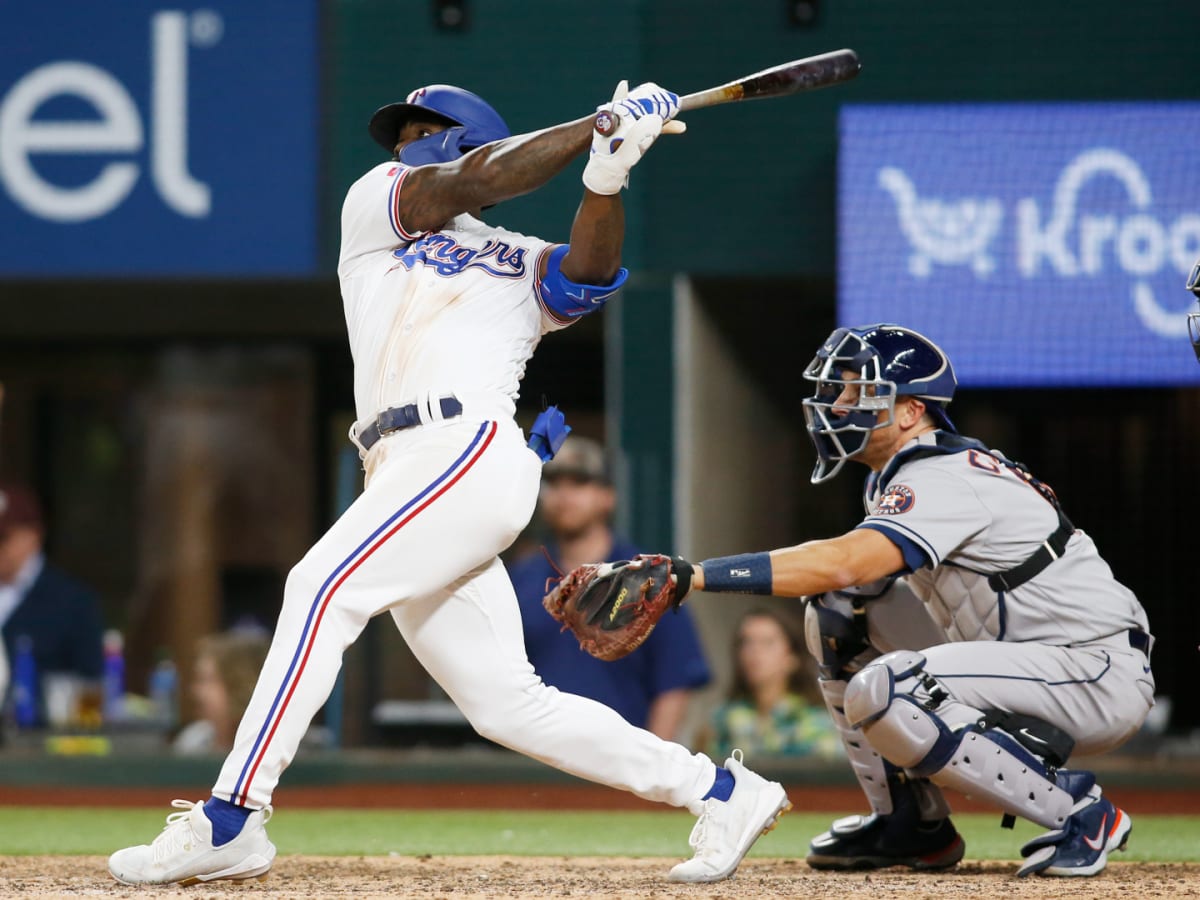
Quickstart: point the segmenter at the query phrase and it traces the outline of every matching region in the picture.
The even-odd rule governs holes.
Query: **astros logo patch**
[[[915,492],[906,485],[892,485],[879,500],[874,511],[878,515],[896,515],[904,513],[912,509],[915,504]]]

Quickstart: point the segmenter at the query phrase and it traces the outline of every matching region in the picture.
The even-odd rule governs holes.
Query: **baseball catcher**
[[[872,812],[838,820],[811,842],[807,863],[816,869],[949,868],[963,858],[964,842],[951,821],[946,788],[989,802],[1003,811],[1006,824],[1019,815],[1048,830],[1024,846],[1018,875],[1087,876],[1102,872],[1112,851],[1124,849],[1132,819],[1101,791],[1093,772],[1066,767],[1073,751],[1092,755],[1118,747],[1138,730],[1153,704],[1152,646],[1146,613],[1132,592],[1116,580],[1091,538],[1073,525],[1053,491],[1021,464],[957,431],[946,410],[958,386],[949,357],[927,337],[898,325],[882,324],[834,330],[803,373],[813,392],[803,402],[807,428],[818,454],[813,483],[829,480],[851,460],[867,465],[863,521],[844,535],[769,551],[706,560],[693,568],[691,585],[698,590],[806,598],[806,639],[820,666],[820,687]]]
[[[642,554],[630,561],[620,561],[580,566],[564,577],[544,599],[544,607],[564,628],[572,631],[583,649],[598,659],[612,661],[627,655],[641,645],[667,610],[676,610],[690,592],[692,566],[684,560],[660,555]]]

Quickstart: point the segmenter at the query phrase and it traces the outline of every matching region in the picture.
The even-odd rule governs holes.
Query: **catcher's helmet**
[[[925,401],[926,410],[942,429],[956,431],[944,408],[953,398],[957,383],[949,358],[936,344],[913,330],[889,323],[851,328],[840,328],[831,333],[804,372],[804,378],[815,383],[814,395],[802,401],[807,428],[819,456],[811,478],[814,484],[835,476],[845,461],[855,456],[866,447],[870,433],[891,423],[896,396],[915,396]],[[847,386],[858,386],[857,398],[838,403]],[[888,414],[881,422],[878,413],[882,409]]]
[[[1188,315],[1188,325],[1189,333],[1197,359],[1200,362],[1200,313],[1193,312]],[[1200,302],[1200,261],[1196,261],[1186,286],[1196,297]]]
[[[372,116],[368,126],[371,137],[389,153],[393,153],[402,125],[415,118],[428,119],[451,126],[447,131],[407,144],[400,158],[411,165],[452,161],[478,146],[510,136],[510,131],[503,119],[486,101],[469,91],[451,85],[435,84],[413,90],[403,102],[393,103],[380,108]]]

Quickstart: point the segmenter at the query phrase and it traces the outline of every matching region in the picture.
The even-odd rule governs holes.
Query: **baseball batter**
[[[376,112],[369,133],[393,158],[371,169],[350,188],[343,207],[339,275],[354,362],[357,421],[351,432],[367,473],[365,491],[290,573],[273,644],[229,755],[206,804],[182,801],[155,842],[116,852],[109,871],[124,883],[177,883],[262,877],[276,853],[265,831],[273,791],[316,711],[330,694],[345,651],[373,615],[388,612],[420,662],[482,735],[573,774],[697,812],[701,818],[691,836],[696,855],[670,871],[672,881],[715,881],[731,875],[750,846],[789,804],[781,787],[744,768],[738,753],[720,768],[707,758],[633,727],[606,706],[544,686],[526,659],[518,603],[498,556],[528,522],[537,499],[542,461],[513,421],[514,403],[525,365],[543,335],[599,308],[627,277],[620,264],[624,217],[620,193],[631,169],[662,131],[679,130],[677,96],[648,82],[628,91],[623,81],[604,110],[617,126],[607,137],[593,131],[595,115],[514,138],[497,112],[474,93],[434,84]],[[584,194],[565,246],[484,224],[479,210],[538,188],[590,147]],[[565,434],[552,417],[536,425],[534,446],[554,448]]]
[[[821,668],[820,685],[873,813],[840,820],[812,842],[807,862],[815,868],[873,868],[898,865],[927,870],[954,866],[965,852],[940,789],[953,788],[1050,829],[1024,847],[1019,875],[1092,875],[1104,869],[1109,852],[1124,847],[1131,819],[1102,794],[1091,772],[1062,768],[1074,749],[1091,755],[1117,747],[1139,728],[1154,702],[1147,617],[1134,595],[1116,580],[1091,539],[1071,523],[1052,491],[1024,468],[979,442],[957,434],[946,410],[957,384],[949,358],[927,337],[893,324],[835,330],[804,373],[816,390],[804,403],[807,427],[819,455],[812,481],[831,479],[851,458],[869,467],[864,498],[867,515],[857,528],[842,536],[779,550],[706,560],[695,567],[696,589],[806,597],[806,639]]]

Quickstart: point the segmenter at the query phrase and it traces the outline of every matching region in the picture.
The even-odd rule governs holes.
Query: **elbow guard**
[[[620,268],[612,283],[605,286],[578,284],[567,278],[561,271],[561,263],[569,249],[569,245],[562,245],[552,250],[549,256],[545,277],[538,283],[537,289],[539,300],[546,314],[557,323],[565,325],[584,315],[599,310],[603,305],[626,281],[629,272],[624,268]]]

